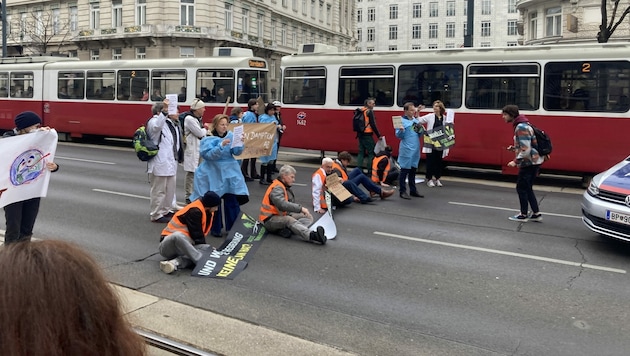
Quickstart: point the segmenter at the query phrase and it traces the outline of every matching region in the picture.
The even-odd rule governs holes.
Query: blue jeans
[[[531,208],[533,213],[539,213],[539,208],[536,197],[533,191],[533,183],[535,178],[538,174],[540,166],[538,165],[531,165],[533,166],[520,167],[518,171],[516,190],[518,194],[521,214],[527,215],[528,211],[528,203]]]
[[[371,201],[369,195],[364,192],[361,188],[352,181],[351,180],[347,180],[343,182],[342,183],[342,184],[349,192],[355,196],[360,199],[361,203],[366,203],[370,201]],[[346,205],[352,202],[352,198],[347,199],[347,200],[335,205],[341,206]]]
[[[353,182],[358,186],[361,185],[365,188],[370,192],[375,192],[373,193],[381,194],[381,190],[380,186],[374,183],[367,175],[363,174],[361,168],[356,167],[348,174],[349,180]]]
[[[223,204],[220,204],[217,211],[214,214],[213,220],[211,228],[211,234],[216,235],[220,235],[223,226],[222,217],[224,212],[225,218],[225,228],[226,232],[230,231],[234,223],[239,216],[240,210],[240,206],[234,194],[227,193],[222,196]]]

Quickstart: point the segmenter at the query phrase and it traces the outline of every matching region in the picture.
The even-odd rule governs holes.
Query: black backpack
[[[353,131],[357,132],[359,134],[364,133],[366,127],[364,117],[364,112],[365,112],[364,108],[358,108],[354,110],[353,121]]]
[[[552,150],[552,143],[550,137],[546,134],[544,130],[539,129],[530,123],[528,124],[533,128],[534,134],[536,138],[537,144],[536,148],[540,156],[545,156],[551,154]]]

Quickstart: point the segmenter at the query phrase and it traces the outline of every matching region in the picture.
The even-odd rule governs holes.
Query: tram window
[[[58,84],[57,91],[59,99],[83,99],[84,95],[84,72],[80,71],[75,72],[58,72]]]
[[[397,102],[399,106],[403,106],[407,102],[413,102],[417,105],[423,104],[429,108],[435,100],[441,100],[447,108],[459,108],[462,103],[463,71],[463,67],[458,64],[421,64],[417,65],[401,65],[398,71],[398,86],[397,90],[398,96]]]
[[[296,104],[321,105],[325,104],[326,98],[326,69],[322,67],[314,68],[287,68],[284,70],[283,89],[283,103],[292,104]]]
[[[139,101],[148,100],[148,94],[149,72],[148,70],[119,70],[117,73],[117,90],[118,94],[117,96],[118,100],[124,100]]]
[[[0,73],[0,97],[8,97],[9,91],[9,77],[7,72],[3,72],[5,73]]]
[[[489,63],[487,64],[477,64],[469,66],[466,82],[466,107],[474,109],[500,109],[509,104],[514,104],[525,110],[534,110],[539,108],[540,92],[539,88],[540,78],[540,67],[535,63]]]
[[[196,96],[205,102],[214,102],[225,103],[228,97],[230,98],[230,102],[234,102],[234,88],[235,76],[233,70],[215,70],[203,69],[197,71],[196,78]]]
[[[385,67],[381,66],[379,67],[342,67],[340,70],[338,100],[338,105],[363,105],[367,98],[375,98],[375,102],[377,106],[392,106],[394,101],[394,68],[390,66]]]
[[[162,101],[165,97],[166,94],[178,94],[178,102],[182,102],[186,101],[186,97],[185,93],[186,89],[186,70],[152,70],[151,101]],[[180,95],[184,90],[184,96]]]
[[[628,99],[630,95],[630,61],[577,61],[575,62],[551,62],[545,65],[544,92],[543,106],[548,111],[566,111],[615,112],[628,112],[630,105]]]
[[[98,100],[114,100],[115,92],[115,76],[113,71],[87,71],[86,94],[87,99]]]
[[[34,83],[33,74],[32,72],[12,72],[10,76],[11,86],[11,97],[20,98],[32,98],[34,89],[33,87]]]
[[[247,103],[249,99],[261,97],[267,103],[267,93],[266,72],[254,70],[240,70],[238,73],[238,81],[237,85],[238,93],[238,103]]]

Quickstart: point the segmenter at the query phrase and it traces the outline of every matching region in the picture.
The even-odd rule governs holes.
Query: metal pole
[[[467,0],[467,29],[466,33],[464,37],[464,47],[473,47],[473,43],[474,21],[474,0]]]
[[[6,0],[1,1],[1,12],[2,30],[2,56],[4,59],[7,55],[7,34],[6,13]]]
[[[134,331],[142,337],[144,338],[147,343],[152,346],[166,351],[173,354],[181,356],[218,356],[215,354],[209,353],[198,349],[188,345],[183,344],[178,342],[140,329],[134,328]]]

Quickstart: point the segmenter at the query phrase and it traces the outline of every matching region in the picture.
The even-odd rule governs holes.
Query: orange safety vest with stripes
[[[340,172],[341,172],[341,177],[342,181],[344,181],[348,180],[348,176],[343,166],[336,161],[333,161],[333,171],[336,170]]]
[[[313,175],[312,177],[316,176],[314,175],[319,175],[322,182],[322,186],[320,194],[320,207],[323,209],[327,209],[327,206],[325,198],[325,188],[326,176],[324,172],[323,172],[321,168],[319,168]],[[334,168],[334,164],[333,162],[333,166]]]
[[[288,195],[287,190],[284,184],[280,180],[276,179],[272,183],[267,189],[263,199],[258,220],[264,222],[272,216],[276,215],[283,216],[288,214],[284,211],[279,211],[277,207],[271,203],[270,195],[274,188],[278,186],[282,187],[284,194],[284,199],[288,201]]]
[[[368,113],[368,109],[365,107],[363,108],[364,120],[365,128],[363,132],[365,134],[373,134],[373,130],[370,124]]]
[[[188,212],[192,208],[196,208],[200,209],[202,213],[202,217],[201,224],[202,224],[204,237],[209,233],[212,225],[213,214],[211,215],[209,224],[206,224],[207,218],[207,213],[205,207],[202,203],[201,199],[198,199],[193,202],[189,204],[182,209],[176,212],[162,232],[161,236],[167,236],[175,232],[180,232],[192,239],[190,233],[186,224],[182,223],[179,217],[183,215]]]
[[[379,183],[385,180],[391,168],[391,166],[389,158],[386,154],[381,156],[375,157],[372,163],[372,174],[371,178],[373,182],[378,183]],[[379,163],[384,159],[387,160],[387,164],[383,172],[382,180],[379,179],[378,174],[378,167]]]

